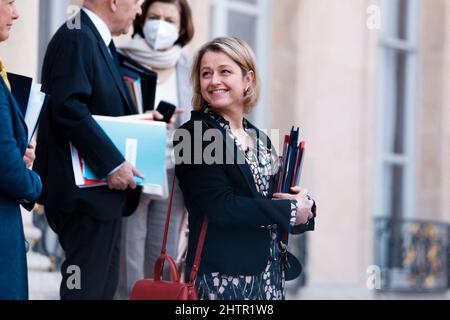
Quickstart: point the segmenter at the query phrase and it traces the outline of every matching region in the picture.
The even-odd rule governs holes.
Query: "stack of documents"
[[[153,195],[157,198],[163,198],[167,196],[167,189],[165,159],[167,140],[167,136],[166,123],[158,121],[152,121],[151,115],[141,114],[143,115],[116,117],[98,116],[93,116],[96,121],[112,141],[127,161],[135,167],[144,175],[143,179],[136,177],[136,183],[142,186],[145,193]],[[81,188],[102,186],[106,185],[106,177],[98,177],[84,161],[76,148],[71,144],[72,163],[76,185]]]
[[[295,131],[293,126],[290,133],[290,135],[285,135],[282,155],[280,158],[281,166],[276,181],[276,192],[290,193],[290,188],[294,186],[298,186],[300,182],[301,172],[304,154],[305,141],[299,141],[299,127]]]
[[[127,68],[122,67],[121,69],[123,77],[124,82],[129,92],[135,106],[136,106],[138,114],[142,114],[144,111],[144,105],[143,101],[142,88],[141,77],[135,72]]]
[[[33,84],[32,78],[12,73],[8,73],[8,78],[11,84],[11,91],[17,102],[25,119],[28,130],[28,143],[30,143],[37,129],[42,113],[48,102],[48,97],[45,93],[41,92],[41,84]]]
[[[153,110],[155,102],[155,98],[157,82],[157,73],[148,69],[131,59],[119,53],[119,61],[123,78],[131,97],[137,109],[138,113],[143,113],[149,110]]]

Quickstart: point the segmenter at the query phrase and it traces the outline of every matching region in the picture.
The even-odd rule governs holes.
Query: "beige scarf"
[[[128,57],[134,60],[145,67],[152,69],[162,69],[171,68],[175,66],[182,53],[182,48],[177,45],[171,48],[164,51],[153,50],[147,43],[140,35],[136,34],[132,39],[123,45],[118,47],[118,51]]]

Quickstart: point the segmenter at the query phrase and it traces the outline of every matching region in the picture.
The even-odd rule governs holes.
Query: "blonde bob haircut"
[[[254,79],[251,85],[246,92],[243,93],[244,97],[244,113],[249,114],[256,105],[260,96],[260,83],[259,74],[256,67],[256,61],[254,53],[248,44],[244,41],[240,39],[232,37],[219,37],[207,43],[199,50],[194,59],[191,75],[191,79],[194,91],[192,102],[194,110],[198,111],[202,111],[208,106],[208,102],[205,101],[201,94],[200,79],[200,72],[202,57],[208,52],[220,52],[225,54],[237,64],[241,68],[243,77],[250,71],[253,71],[254,75]]]

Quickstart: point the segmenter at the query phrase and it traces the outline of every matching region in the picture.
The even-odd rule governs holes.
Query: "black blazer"
[[[81,10],[81,28],[69,29],[66,24],[60,27],[52,39],[47,49],[42,70],[42,90],[50,96],[49,103],[40,125],[34,168],[40,175],[45,187],[39,202],[47,207],[48,211],[58,211],[71,212],[75,210],[86,212],[101,220],[114,219],[134,211],[139,199],[139,190],[114,191],[104,187],[81,189],[76,186],[72,169],[69,141],[76,147],[81,155],[98,176],[105,176],[124,161],[123,157],[95,121],[91,115],[121,116],[135,113],[135,108],[127,97],[121,76],[101,36],[87,15]]]
[[[218,123],[205,114],[193,111],[191,119],[177,130],[174,139],[176,162],[176,172],[189,214],[189,226],[190,230],[187,263],[187,277],[189,275],[193,262],[204,215],[208,216],[209,224],[200,265],[199,275],[214,272],[220,272],[230,275],[256,275],[262,273],[266,266],[270,255],[270,238],[268,230],[260,227],[276,224],[283,230],[288,230],[291,216],[291,205],[289,200],[271,201],[272,191],[268,199],[264,199],[257,190],[250,167],[246,163],[240,164],[236,162],[239,157],[243,157],[242,153],[237,149],[232,141],[224,139],[226,132]],[[200,129],[202,134],[209,128],[218,129],[220,133],[218,139],[226,151],[224,157],[233,155],[234,160],[232,164],[208,164],[203,161],[198,161],[201,157],[200,152],[207,152],[207,147],[211,142],[201,142]],[[267,147],[271,148],[271,142],[262,132],[250,124],[260,137],[262,141],[267,141]],[[315,223],[311,222],[308,228],[296,229],[297,233],[313,229]],[[180,163],[182,158],[186,159],[190,158],[191,164]],[[184,147],[191,146],[188,150],[189,155],[180,151]],[[198,165],[193,163],[196,157]]]

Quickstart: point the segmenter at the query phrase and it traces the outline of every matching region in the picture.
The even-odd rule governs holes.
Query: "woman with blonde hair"
[[[41,192],[42,186],[39,176],[29,169],[35,157],[33,145],[27,146],[28,135],[23,115],[10,91],[11,87],[2,59],[0,58],[0,178],[0,300],[28,300],[28,292],[26,248],[20,205],[31,209]],[[19,17],[14,1],[6,0],[0,0],[0,42],[6,41],[9,37],[10,30],[14,21]]]
[[[190,230],[187,260],[187,276],[192,270],[200,232],[206,216],[208,224],[196,285],[199,295],[202,299],[221,300],[278,300],[285,298],[286,245],[281,237],[284,232],[298,233],[314,229],[315,205],[306,192],[297,187],[292,188],[292,194],[273,194],[274,178],[278,170],[276,154],[268,137],[245,118],[257,104],[260,92],[260,83],[254,55],[248,44],[238,38],[222,37],[207,43],[199,51],[193,63],[192,76],[194,91],[192,117],[175,134],[176,175],[188,209]],[[290,254],[291,263],[297,260]],[[210,139],[201,139],[205,133]],[[202,134],[195,132],[201,127]]]

